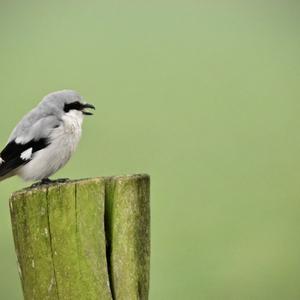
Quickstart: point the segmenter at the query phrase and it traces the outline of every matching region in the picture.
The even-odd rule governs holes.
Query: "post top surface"
[[[26,187],[20,190],[13,192],[11,198],[12,198],[19,195],[25,194],[27,193],[40,191],[45,192],[50,188],[59,187],[77,184],[85,184],[95,182],[99,182],[104,181],[104,182],[112,180],[119,181],[128,181],[142,179],[150,179],[150,175],[146,174],[133,174],[131,175],[126,175],[106,176],[102,176],[91,178],[76,179],[72,180],[67,180],[64,182],[58,182],[54,180],[53,183],[46,184],[42,184],[37,186],[32,186]]]

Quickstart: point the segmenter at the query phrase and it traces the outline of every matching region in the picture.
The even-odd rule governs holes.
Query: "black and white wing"
[[[27,163],[31,160],[33,154],[38,151],[48,146],[50,141],[46,138],[41,138],[38,140],[32,140],[24,144],[20,143],[18,144],[15,140],[8,143],[1,153],[0,156],[0,177],[3,177],[19,167]]]
[[[31,161],[34,153],[43,149],[50,145],[51,141],[50,137],[53,130],[61,125],[61,121],[54,116],[48,116],[38,121],[30,127],[26,128],[22,128],[19,132],[15,132],[14,136],[10,139],[8,143],[5,147],[0,154],[0,178],[3,177],[9,176],[13,171]]]

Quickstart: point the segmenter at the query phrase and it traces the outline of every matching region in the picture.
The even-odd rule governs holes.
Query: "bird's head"
[[[94,105],[85,102],[83,98],[80,94],[75,91],[71,90],[63,90],[61,91],[53,92],[44,97],[42,101],[41,105],[46,106],[57,113],[62,115],[67,114],[75,114],[79,116],[88,115],[92,115],[94,114],[87,109],[95,109]]]

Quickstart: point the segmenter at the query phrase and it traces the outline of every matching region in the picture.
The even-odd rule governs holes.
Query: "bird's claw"
[[[54,180],[50,180],[49,178],[45,178],[40,181],[31,185],[31,188],[35,188],[43,185],[48,185],[58,183],[64,183],[70,180],[69,178],[62,178]]]
[[[62,178],[55,180],[51,181],[51,183],[64,183],[70,180],[69,178]]]
[[[41,180],[40,182],[37,182],[31,185],[30,188],[36,188],[43,185],[44,184]]]

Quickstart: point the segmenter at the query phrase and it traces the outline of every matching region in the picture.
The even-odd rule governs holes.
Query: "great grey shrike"
[[[84,115],[93,115],[86,109],[96,109],[93,105],[86,103],[78,93],[72,90],[64,90],[47,94],[36,107],[22,118],[13,131],[10,136],[7,144],[0,154],[0,181],[12,176],[16,175],[27,181],[41,181],[45,183],[50,181],[48,178],[56,172],[66,164],[74,152],[80,140]]]

